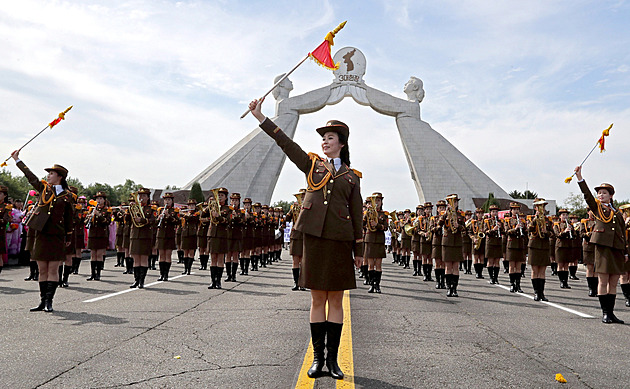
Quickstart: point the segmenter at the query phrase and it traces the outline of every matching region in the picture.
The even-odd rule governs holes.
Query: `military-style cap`
[[[402,211],[397,211],[396,215],[397,214],[398,215],[402,215],[405,213]]]
[[[124,206],[128,206],[129,204],[127,202],[123,201],[120,205],[124,207]]]
[[[197,203],[195,199],[191,198],[189,200],[188,198],[187,204],[195,204]]]
[[[516,208],[520,209],[520,204],[516,202],[511,202],[510,204],[510,208]]]
[[[8,195],[8,187],[4,185],[0,185],[0,192],[4,192],[7,197]]]
[[[495,205],[490,205],[489,210],[499,210],[499,206]]]
[[[596,187],[595,186],[595,190],[596,192],[600,190],[600,189],[604,189],[608,190],[611,196],[613,196],[615,192],[614,188],[611,184],[605,183],[603,183]]]
[[[262,209],[269,209],[269,206],[265,204],[266,205],[262,205]]]
[[[445,199],[454,199],[459,201],[460,199],[457,194],[452,194],[448,195]]]
[[[130,195],[128,198],[129,203],[130,202],[134,202],[135,201],[134,197]]]
[[[378,192],[374,192],[371,197],[383,199],[383,197],[382,193]]]
[[[436,202],[436,206],[447,206],[447,204],[445,200],[439,200]]]
[[[424,208],[425,207],[421,204],[420,204],[416,206],[416,210]]]
[[[569,211],[565,209],[561,209],[558,211],[558,215],[562,214],[564,213],[569,214]]]
[[[220,187],[219,189],[218,187],[218,193],[223,193],[227,195],[229,193],[228,189],[224,187]]]
[[[533,205],[546,205],[549,203],[543,198],[538,198],[534,201]]]
[[[164,193],[162,197],[165,199],[168,198],[174,199],[174,194],[170,192],[165,192],[167,193]]]
[[[95,196],[95,198],[101,197],[105,199],[108,197],[106,192],[102,191],[98,191]]]
[[[146,188],[140,188],[137,193],[139,194],[137,195],[144,194],[150,195],[151,193],[150,189]]]
[[[159,202],[157,200],[153,200],[149,203],[152,205],[159,205]]]
[[[230,195],[230,199],[240,199],[241,197],[240,193],[235,192]]]
[[[430,202],[425,202],[423,206],[425,208],[432,208],[433,206],[434,205]]]
[[[470,210],[466,210],[465,213],[465,215],[471,215],[474,213]]]
[[[410,209],[406,209],[405,208],[404,213],[411,213],[411,210]]]
[[[298,191],[301,193],[305,193],[308,191],[306,189],[302,188]]]
[[[254,207],[260,208],[261,207],[261,203],[259,202],[257,202],[253,204],[253,208]]]
[[[283,212],[283,208],[281,207],[276,207],[275,206],[274,211],[280,212]]]
[[[243,201],[244,205],[246,203],[250,203],[250,204],[252,203],[252,199],[250,198],[245,198]]]
[[[57,164],[54,164],[53,167],[43,169],[48,172],[53,171],[57,172],[58,174],[64,178],[66,178],[68,174],[68,170],[62,166]]]
[[[476,208],[475,213],[485,213],[485,211],[481,208]]]
[[[571,219],[577,219],[578,217],[578,216],[574,214],[570,214],[569,217]]]
[[[344,123],[340,121],[336,120],[329,120],[324,127],[317,128],[316,131],[322,136],[324,136],[326,132],[330,132],[330,131],[339,133],[344,135],[346,139],[349,137],[349,127]]]

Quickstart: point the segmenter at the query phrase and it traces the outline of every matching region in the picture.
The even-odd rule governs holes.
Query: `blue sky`
[[[57,162],[86,184],[92,182],[122,183],[127,177],[151,187],[182,186],[256,126],[254,118],[238,119],[249,101],[268,90],[275,76],[286,71],[320,43],[327,32],[344,20],[349,22],[336,38],[332,53],[345,46],[357,47],[367,56],[366,84],[404,99],[403,86],[411,75],[423,79],[426,96],[421,105],[422,117],[507,191],[529,189],[562,203],[569,193],[578,191],[576,183],[563,183],[610,123],[615,122],[604,154],[593,154],[583,171],[591,187],[605,180],[616,186],[618,200],[630,198],[628,165],[630,104],[630,5],[624,1],[154,1],[25,1],[7,3],[0,10],[0,48],[4,54],[0,66],[0,145],[6,156],[69,105],[75,105],[67,120],[22,151],[22,158],[36,171]],[[301,118],[295,138],[306,150],[320,152],[319,139],[312,130],[333,117],[347,122],[352,130],[351,148],[353,166],[364,172],[363,192],[383,191],[387,208],[411,208],[418,202],[393,121],[347,99],[340,103]],[[307,62],[292,75],[294,96],[332,83],[332,73]],[[287,163],[280,177],[273,200],[289,199],[303,179],[299,171]],[[272,117],[273,105],[269,100],[263,111]]]

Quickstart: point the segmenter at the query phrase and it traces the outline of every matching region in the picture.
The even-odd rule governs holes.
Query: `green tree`
[[[14,177],[7,169],[3,169],[0,173],[0,184],[4,185],[8,187],[8,193],[10,198],[16,199],[20,199],[24,200],[28,192],[33,189],[25,176],[21,175]]]
[[[273,206],[271,207],[280,207],[283,209],[283,213],[285,214],[288,213],[289,210],[293,202],[282,200],[280,200],[271,205]]]
[[[571,214],[575,214],[578,218],[582,219],[587,217],[587,205],[582,194],[581,193],[577,194],[570,192],[568,197],[564,201],[562,207],[568,210]]]
[[[514,190],[508,194],[514,199],[536,199],[538,196],[538,194],[529,190],[525,190],[524,192],[521,192],[517,190]]]
[[[189,195],[189,199],[195,199],[197,203],[201,203],[205,201],[201,186],[198,182],[194,182],[192,186]]]
[[[114,186],[114,189],[117,194],[118,200],[121,202],[127,200],[130,194],[139,190],[143,186],[140,184],[136,184],[132,179],[126,179],[125,183]],[[112,203],[112,205],[119,205],[118,201],[116,204]]]
[[[498,200],[496,200],[493,193],[489,193],[488,199],[484,203],[482,206],[485,212],[489,212],[489,208],[491,205],[495,205],[499,206],[500,204]]]

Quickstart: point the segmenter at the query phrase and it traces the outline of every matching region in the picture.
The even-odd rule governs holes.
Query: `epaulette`
[[[309,152],[308,155],[311,160],[313,159],[322,160],[322,159],[319,155],[315,153]]]
[[[356,177],[362,178],[362,173],[356,169],[351,169],[355,174],[356,175],[358,176]]]

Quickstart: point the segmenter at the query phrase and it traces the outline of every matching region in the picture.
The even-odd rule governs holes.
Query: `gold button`
[[[616,229],[613,227],[612,230],[613,231]]]
[[[328,203],[328,201],[324,201],[324,205],[327,205]]]
[[[330,183],[333,183],[335,181],[332,179],[331,178]]]
[[[349,214],[348,216],[346,216],[347,219],[351,219],[350,218]]]
[[[331,190],[327,190],[327,193],[330,194],[331,192]]]

